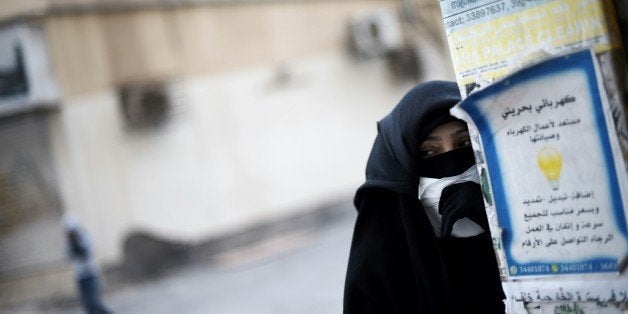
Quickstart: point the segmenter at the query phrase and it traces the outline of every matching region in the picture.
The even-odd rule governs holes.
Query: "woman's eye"
[[[421,151],[420,152],[420,157],[422,158],[426,158],[430,156],[435,154],[436,152],[433,150],[423,150]]]
[[[421,147],[419,152],[420,156],[420,158],[427,158],[431,156],[436,155],[442,152],[442,147],[441,147],[438,145],[428,145],[430,146]]]
[[[465,138],[467,139],[460,140],[457,145],[458,148],[467,147],[471,146],[471,143],[470,138]]]

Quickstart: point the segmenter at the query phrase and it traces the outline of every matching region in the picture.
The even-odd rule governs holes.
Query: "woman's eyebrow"
[[[455,137],[463,133],[467,133],[468,131],[468,129],[466,128],[462,128],[455,131],[455,132],[451,134],[451,137]]]
[[[440,141],[441,139],[441,137],[439,136],[429,135],[431,136],[427,136],[424,141]]]

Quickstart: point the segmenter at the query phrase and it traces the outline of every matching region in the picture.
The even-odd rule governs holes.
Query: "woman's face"
[[[467,147],[471,145],[468,129],[465,123],[460,121],[453,121],[441,125],[434,129],[426,138],[420,146],[420,157],[423,159],[437,155],[459,148]]]

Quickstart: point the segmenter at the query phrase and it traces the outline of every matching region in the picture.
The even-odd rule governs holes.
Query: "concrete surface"
[[[232,314],[247,313],[292,313],[307,314],[342,313],[342,300],[344,280],[355,215],[355,211],[349,203],[339,208],[343,213],[334,220],[318,227],[294,231],[269,238],[250,246],[222,253],[210,264],[197,264],[171,273],[165,278],[132,285],[108,293],[103,297],[106,305],[116,313],[176,313],[228,313]],[[83,313],[75,300],[50,305],[24,305],[10,309],[0,310],[1,313]]]

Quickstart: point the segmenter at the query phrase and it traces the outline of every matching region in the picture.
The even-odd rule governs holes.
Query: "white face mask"
[[[463,182],[471,182],[480,183],[480,177],[475,165],[473,165],[463,173],[455,176],[438,179],[420,177],[418,196],[422,205],[423,205],[437,237],[441,237],[440,231],[441,227],[441,215],[438,213],[440,197],[443,189],[448,186]],[[480,234],[485,231],[482,227],[468,218],[463,218],[455,222],[452,229],[452,237],[472,237]]]

